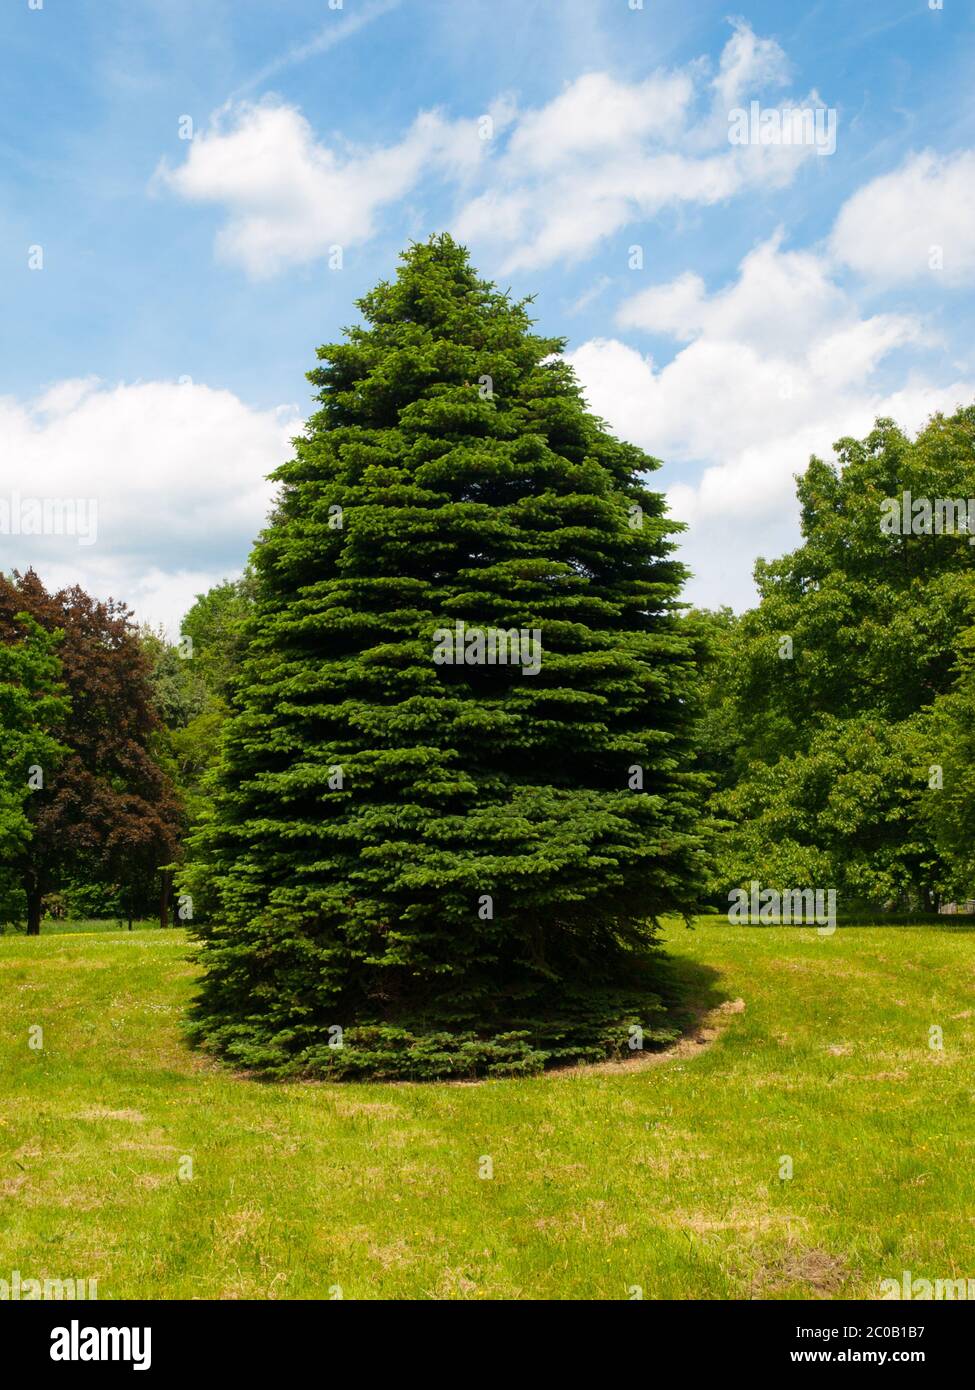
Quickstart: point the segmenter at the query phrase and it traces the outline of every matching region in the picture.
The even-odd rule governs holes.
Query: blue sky
[[[864,433],[879,411],[915,429],[932,410],[975,399],[971,290],[975,275],[975,10],[962,0],[875,0],[743,5],[624,0],[329,0],[42,0],[9,1],[0,12],[0,254],[3,258],[0,427],[1,495],[96,499],[98,537],[0,534],[0,567],[35,565],[52,584],[78,579],[172,629],[195,591],[240,569],[269,499],[264,476],[281,458],[310,401],[305,379],[316,349],[355,317],[354,298],[392,270],[408,240],[445,228],[465,238],[481,271],[521,294],[534,293],[541,329],[565,336],[591,403],[620,431],[665,461],[656,479],[690,529],[684,546],[698,602],[748,604],[752,561],[795,543],[792,475],[846,432]],[[730,144],[729,115],[758,101],[762,113],[793,107],[835,113],[835,149]]]

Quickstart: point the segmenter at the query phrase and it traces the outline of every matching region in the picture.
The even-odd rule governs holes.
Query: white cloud
[[[337,150],[319,142],[306,118],[294,106],[269,101],[258,104],[236,103],[218,113],[210,128],[190,141],[186,160],[175,169],[162,162],[154,180],[189,201],[217,203],[225,208],[229,218],[217,236],[217,253],[257,278],[273,275],[288,265],[305,263],[327,255],[332,245],[346,247],[374,236],[379,209],[404,197],[432,167],[454,178],[466,178],[484,153],[475,120],[448,122],[436,112],[421,113],[398,144],[366,150]]]
[[[510,96],[501,96],[487,112],[451,122],[438,112],[420,113],[402,139],[387,146],[362,150],[322,142],[298,108],[276,101],[230,103],[190,144],[181,165],[160,164],[155,182],[186,200],[218,204],[228,217],[217,238],[217,253],[257,278],[326,256],[333,245],[348,246],[373,237],[381,209],[411,193],[430,175],[450,181],[461,203],[453,228],[461,239],[500,247],[501,273],[579,259],[620,228],[682,204],[713,205],[752,187],[784,187],[816,152],[811,145],[729,144],[728,116],[733,102],[785,81],[788,64],[774,40],[758,38],[743,21],[737,21],[713,76],[705,59],[627,83],[601,71],[583,74],[543,107],[518,113]],[[483,114],[492,116],[493,132],[485,139],[479,123]]]
[[[975,282],[975,150],[942,157],[928,151],[910,155],[898,169],[863,186],[843,205],[832,233],[830,248],[836,258],[870,279],[893,282],[942,277],[950,284]],[[941,256],[943,269],[931,265]]]
[[[36,568],[48,584],[79,583],[101,597],[113,596],[134,605],[140,618],[173,626],[197,591],[240,569],[266,516],[273,489],[265,475],[290,455],[290,440],[301,426],[295,406],[263,412],[251,409],[230,392],[200,385],[154,382],[112,386],[90,380],[61,382],[32,402],[0,398],[0,454],[5,461],[0,503],[32,499],[78,500],[96,503],[97,528],[93,544],[80,544],[75,534],[0,535],[0,568]]]
[[[705,312],[705,284],[699,275],[687,272],[669,283],[651,286],[625,302],[617,313],[617,323],[624,328],[640,328],[653,333],[664,334],[683,341],[689,341],[702,330]]]
[[[525,172],[545,172],[577,162],[580,156],[594,157],[615,151],[650,137],[672,144],[682,132],[694,93],[693,81],[687,72],[659,73],[634,84],[619,83],[606,73],[594,72],[581,76],[545,107],[524,114],[509,140],[506,156],[508,168]]]
[[[668,494],[675,515],[693,525],[686,552],[701,579],[697,592],[711,602],[751,601],[747,570],[757,554],[773,555],[796,541],[794,475],[804,469],[811,453],[829,457],[836,438],[866,433],[877,415],[892,415],[904,428],[917,429],[934,409],[950,410],[975,398],[975,382],[959,380],[943,386],[914,371],[896,391],[881,383],[881,369],[895,349],[927,347],[932,341],[917,316],[888,314],[861,316],[854,302],[831,278],[828,260],[812,253],[783,250],[780,233],[744,258],[735,282],[709,296],[699,276],[687,275],[636,296],[621,306],[616,319],[622,325],[672,337],[684,344],[664,366],[617,339],[594,339],[570,354],[591,406],[619,433],[678,470],[703,470],[695,480],[673,484]]]
[[[726,44],[721,56],[718,73],[713,82],[717,105],[725,111],[739,104],[745,95],[761,87],[786,85],[790,74],[790,67],[786,55],[775,40],[758,38],[743,19],[732,20],[734,34]]]
[[[667,284],[653,286],[624,302],[615,316],[620,327],[637,328],[687,341],[701,337],[747,343],[766,356],[802,353],[808,344],[841,325],[856,322],[853,304],[832,279],[828,263],[814,252],[782,251],[783,233],[780,228],[770,239],[754,248],[742,261],[736,281],[708,298],[701,278],[688,273]]]
[[[700,59],[677,71],[655,73],[642,81],[626,83],[601,72],[582,75],[543,108],[522,113],[501,156],[485,168],[489,186],[464,204],[455,220],[455,231],[462,240],[493,244],[505,251],[502,273],[576,260],[593,252],[601,241],[628,225],[684,204],[712,206],[754,187],[781,187],[791,182],[802,162],[817,156],[813,145],[729,144],[729,113],[738,101],[785,82],[789,63],[776,41],[758,38],[744,21],[734,21],[734,32],[723,50],[717,74],[711,79],[707,63]]]

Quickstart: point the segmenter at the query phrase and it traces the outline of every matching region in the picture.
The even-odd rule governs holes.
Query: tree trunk
[[[161,928],[167,928],[169,924],[169,910],[172,882],[172,872],[163,868],[161,872],[161,885],[159,919]]]
[[[43,895],[41,889],[36,883],[32,882],[25,886],[27,901],[27,935],[32,936],[40,936]]]

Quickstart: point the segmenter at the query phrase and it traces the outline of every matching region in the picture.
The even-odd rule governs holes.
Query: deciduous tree
[[[33,570],[10,578],[0,577],[0,645],[17,647],[35,623],[49,633],[62,633],[58,652],[71,711],[53,728],[53,735],[68,750],[58,766],[26,803],[32,834],[17,859],[26,898],[28,932],[39,932],[43,899],[70,869],[78,867],[124,885],[135,885],[150,869],[166,863],[175,852],[180,810],[173,788],[158,764],[152,745],[159,726],[148,676],[148,661],[124,604],[97,601],[76,586],[50,594]]]

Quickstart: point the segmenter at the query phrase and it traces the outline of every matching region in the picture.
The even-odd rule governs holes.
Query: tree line
[[[162,925],[177,917],[172,888],[187,832],[200,815],[205,777],[219,742],[239,625],[245,613],[247,580],[228,581],[198,599],[182,624],[185,637],[175,644],[146,627],[137,627],[124,603],[98,601],[76,585],[50,594],[37,573],[0,575],[0,923],[25,923],[28,934],[38,934],[45,910],[55,916],[133,919],[157,915]]]
[[[975,497],[975,406],[932,419],[913,440],[891,420],[882,418],[865,438],[839,440],[835,465],[814,458],[797,481],[802,538],[794,552],[756,566],[759,603],[739,617],[727,610],[696,615],[709,632],[714,659],[707,676],[699,747],[715,786],[711,806],[717,823],[710,891],[715,900],[752,879],[776,889],[812,884],[834,887],[847,911],[921,913],[975,897],[975,541],[961,508],[956,529],[935,529],[927,520],[938,504]],[[885,526],[891,498],[901,506],[906,495],[919,525]]]

